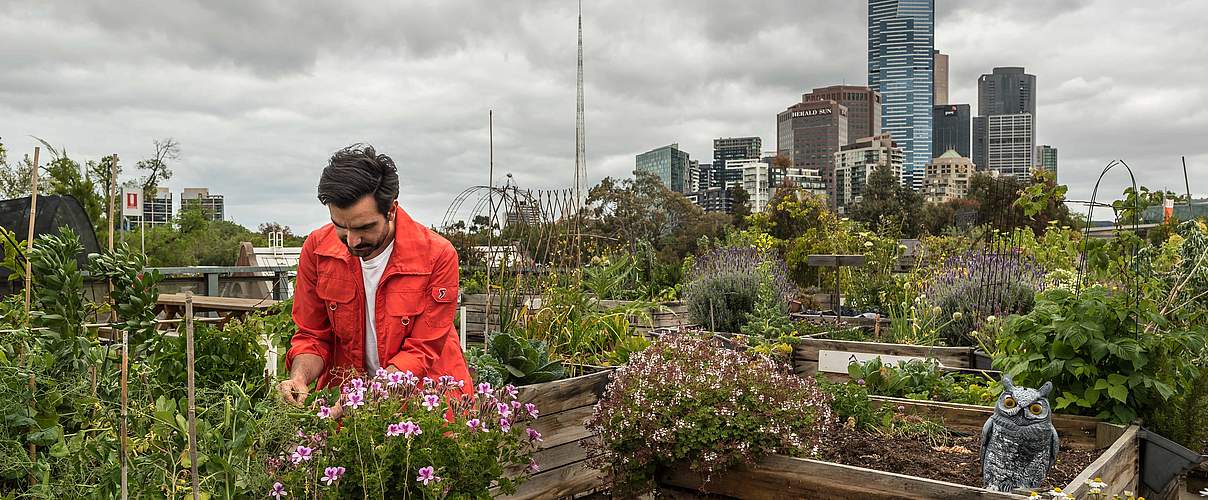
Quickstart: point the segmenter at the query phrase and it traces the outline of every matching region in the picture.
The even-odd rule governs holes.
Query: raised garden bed
[[[986,499],[1026,499],[1023,495],[980,489],[980,460],[976,448],[981,426],[993,409],[960,405],[879,398],[882,404],[904,405],[906,413],[915,412],[942,417],[947,428],[961,435],[954,446],[966,447],[973,458],[959,458],[967,454],[959,450],[933,450],[929,444],[882,438],[879,444],[852,431],[851,437],[843,441],[833,441],[821,451],[857,465],[776,455],[765,458],[753,465],[740,467],[706,483],[699,475],[684,469],[667,472],[660,479],[660,484],[673,491],[753,499],[794,498],[829,499],[865,498],[872,499],[937,498]],[[1050,473],[1050,478],[1063,480],[1063,489],[1076,495],[1086,491],[1085,481],[1098,476],[1109,484],[1109,492],[1137,491],[1139,474],[1139,440],[1137,426],[1125,428],[1099,422],[1094,419],[1056,415],[1053,422],[1062,438],[1062,452],[1059,463]],[[877,470],[866,465],[896,470]],[[929,476],[909,475],[913,472]]]
[[[503,498],[516,499],[555,498],[591,492],[603,485],[603,474],[588,465],[589,455],[582,442],[592,436],[583,423],[591,414],[595,405],[608,383],[613,368],[599,368],[594,371],[577,377],[520,387],[520,401],[533,403],[543,412],[532,426],[543,435],[542,448],[533,456],[541,468],[519,487],[516,493]]]
[[[792,361],[794,372],[802,376],[812,376],[820,372],[831,378],[842,380],[848,379],[847,365],[854,361],[866,361],[880,356],[885,364],[896,364],[899,360],[916,359],[936,359],[945,369],[968,370],[973,368],[973,347],[943,347],[856,341],[834,340],[825,338],[825,333],[802,339],[794,348]]]

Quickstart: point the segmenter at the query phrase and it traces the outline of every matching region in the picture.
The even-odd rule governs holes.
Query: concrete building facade
[[[834,178],[834,153],[848,143],[848,112],[847,107],[833,100],[817,100],[795,104],[777,115],[777,154],[788,157],[791,167],[818,170],[828,188],[828,192],[833,194]]]
[[[207,188],[185,188],[182,193],[180,206],[182,211],[188,209],[200,209],[207,218],[214,221],[220,221],[225,220],[225,205],[223,195],[211,194]]]
[[[904,173],[905,152],[893,141],[890,133],[884,131],[881,135],[862,139],[844,147],[834,154],[835,160],[835,199],[834,204],[840,213],[846,213],[851,206],[862,199],[862,192],[869,174],[875,169],[888,168],[905,186]]]
[[[944,203],[952,200],[967,197],[969,188],[969,181],[976,172],[975,165],[970,158],[962,156],[954,150],[950,149],[929,163],[926,170],[923,194],[926,202],[933,203]]]
[[[817,88],[802,96],[802,102],[821,101],[829,100],[837,102],[847,108],[848,138],[852,140],[879,135],[881,128],[881,97],[879,93],[865,86],[840,85]]]

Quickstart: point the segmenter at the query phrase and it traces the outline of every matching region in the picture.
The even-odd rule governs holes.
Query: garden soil
[[[982,487],[979,447],[980,443],[976,436],[955,436],[938,446],[934,446],[925,439],[889,438],[873,432],[833,432],[825,438],[821,451],[824,460],[855,466],[977,487]],[[1049,472],[1043,487],[1047,489],[1057,486],[1064,487],[1096,459],[1103,450],[1072,450],[1062,449],[1059,453],[1057,462]]]

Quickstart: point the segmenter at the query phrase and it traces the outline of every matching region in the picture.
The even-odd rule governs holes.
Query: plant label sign
[[[124,188],[122,191],[123,206],[122,211],[122,216],[127,217],[143,217],[143,193],[141,189],[131,188]]]
[[[925,360],[925,357],[913,356],[905,356],[858,352],[827,350],[819,350],[818,361],[818,371],[831,373],[848,374],[848,365],[852,363],[863,363],[878,357],[882,359],[882,364],[896,366],[900,361]]]

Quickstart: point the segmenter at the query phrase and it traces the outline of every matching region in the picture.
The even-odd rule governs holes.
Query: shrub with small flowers
[[[513,492],[523,477],[510,478],[508,472],[537,466],[531,459],[541,435],[527,425],[538,416],[537,407],[517,401],[517,389],[511,386],[496,388],[487,383],[476,385],[471,396],[462,392],[464,382],[449,376],[419,379],[410,372],[379,372],[369,379],[351,377],[338,393],[333,389],[317,395],[313,403],[313,416],[302,422],[293,441],[275,444],[282,447],[268,460],[268,471],[276,480],[267,495],[278,498],[347,498],[367,496],[386,498],[480,498],[489,496],[494,486],[504,493]],[[342,400],[342,412],[333,410],[336,400]]]
[[[834,421],[827,396],[812,379],[796,377],[765,356],[727,349],[716,339],[686,332],[662,337],[643,352],[631,356],[629,364],[618,369],[586,426],[598,435],[590,445],[598,455],[594,463],[608,472],[613,494],[634,494],[651,490],[656,473],[683,463],[702,474],[705,480],[732,467],[774,453],[804,456],[815,454],[819,437]]]

